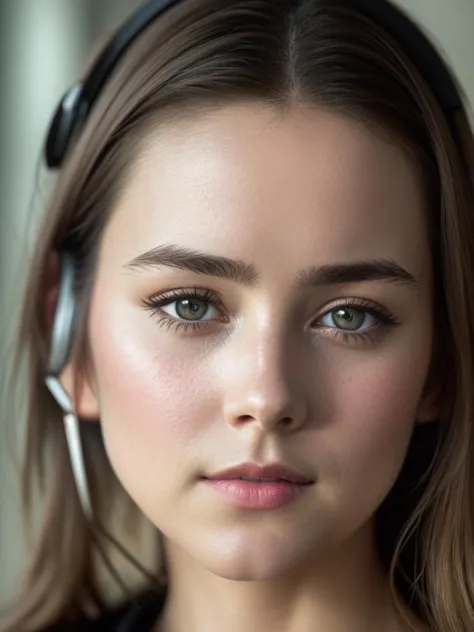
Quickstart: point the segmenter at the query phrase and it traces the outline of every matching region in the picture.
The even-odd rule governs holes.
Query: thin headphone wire
[[[63,421],[67,448],[72,472],[78,498],[82,511],[93,537],[93,541],[107,569],[121,590],[130,598],[130,590],[121,579],[117,570],[109,558],[101,541],[101,537],[107,539],[129,563],[153,584],[158,585],[159,581],[121,544],[95,519],[88,481],[81,435],[80,422],[71,398],[64,388],[58,377],[59,372],[52,367],[45,377],[45,384],[63,413]],[[55,357],[53,351],[58,345],[58,335],[53,341],[51,357]],[[63,343],[69,336],[60,336],[59,341]],[[65,325],[70,329],[72,320],[71,318]]]
[[[156,576],[155,576],[140,563],[113,535],[98,522],[96,521],[93,526],[94,529],[111,543],[121,553],[123,557],[147,578],[152,583],[158,588],[160,587],[160,583]]]
[[[64,415],[64,422],[66,438],[73,476],[82,510],[93,535],[94,543],[105,565],[113,578],[128,597],[131,597],[130,590],[122,580],[117,570],[107,555],[100,538],[101,536],[109,541],[129,563],[159,589],[160,581],[148,570],[102,525],[94,517],[88,485],[78,417],[75,413],[69,412]]]

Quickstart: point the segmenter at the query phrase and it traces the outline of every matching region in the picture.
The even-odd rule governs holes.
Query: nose
[[[251,425],[255,426],[266,432],[295,432],[307,423],[309,412],[309,393],[311,389],[308,381],[309,367],[304,366],[304,351],[296,345],[275,336],[261,336],[258,341],[248,341],[240,346],[226,370],[224,401],[224,416],[229,425],[236,428]]]

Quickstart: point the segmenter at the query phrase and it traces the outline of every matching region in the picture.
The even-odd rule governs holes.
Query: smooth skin
[[[171,589],[156,632],[397,632],[410,629],[396,614],[374,545],[372,517],[400,473],[415,423],[428,423],[436,418],[435,389],[428,379],[433,349],[432,270],[423,193],[418,170],[403,149],[385,135],[334,113],[296,105],[282,115],[261,104],[242,104],[161,126],[147,136],[121,193],[102,240],[92,298],[89,331],[94,371],[76,404],[81,416],[101,419],[107,452],[116,474],[134,501],[164,535]],[[231,507],[202,481],[202,477],[249,460],[264,463],[280,461],[316,481],[296,502],[276,510],[259,511]],[[234,259],[246,265],[244,277],[231,279],[179,267],[178,258],[166,265],[171,246]],[[319,267],[379,261],[398,269],[401,278],[321,279]],[[62,376],[65,386],[72,390],[73,362]],[[311,277],[319,282],[309,286],[297,282]],[[196,289],[202,298],[182,298]],[[166,305],[155,306],[162,296],[170,297]],[[426,629],[411,616],[417,630]]]

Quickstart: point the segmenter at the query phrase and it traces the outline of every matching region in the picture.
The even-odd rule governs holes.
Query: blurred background
[[[142,4],[142,0],[0,0],[0,374],[10,355],[8,344],[19,284],[22,278],[22,263],[29,239],[34,233],[36,219],[39,215],[47,192],[41,161],[41,148],[48,122],[60,97],[77,76],[96,41],[114,29],[133,10]],[[424,26],[438,44],[455,70],[472,105],[474,101],[474,0],[396,0]],[[9,455],[10,449],[3,430],[7,424],[16,424],[7,405],[7,393],[1,389],[0,448],[0,590],[0,608],[8,601],[18,583],[25,561],[25,543],[21,522],[18,479]],[[39,189],[37,177],[40,173],[42,185]]]

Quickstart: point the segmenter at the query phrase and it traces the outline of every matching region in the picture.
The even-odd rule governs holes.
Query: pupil
[[[204,301],[200,301],[187,299],[184,299],[177,302],[177,306],[176,311],[181,318],[186,319],[192,319],[197,320],[203,316],[206,312],[205,308],[203,309],[203,305]],[[203,313],[201,315],[198,310],[203,310]]]
[[[334,311],[334,320],[336,325],[340,325],[343,328],[356,330],[356,329],[360,328],[363,323],[364,318],[364,314],[358,310],[350,308],[340,308]]]

